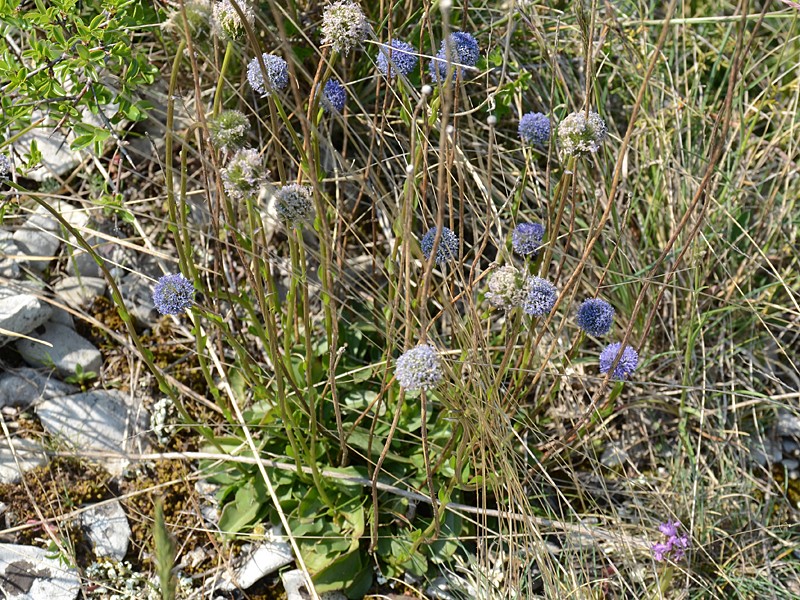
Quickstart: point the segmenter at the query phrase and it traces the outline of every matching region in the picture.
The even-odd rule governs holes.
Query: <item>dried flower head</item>
[[[559,125],[558,130],[559,142],[563,151],[567,155],[579,155],[597,152],[601,144],[606,138],[608,133],[605,123],[598,113],[590,111],[587,116],[583,111],[570,113]]]
[[[614,380],[623,380],[635,371],[638,365],[638,354],[632,346],[627,345],[622,351],[620,359],[611,376]],[[607,346],[601,353],[599,359],[601,373],[605,373],[609,372],[614,361],[620,352],[621,346],[621,342],[616,342]]]
[[[377,67],[380,72],[387,76],[392,77],[399,73],[405,76],[410,75],[416,67],[418,63],[418,57],[415,48],[409,43],[396,39],[390,41],[388,48],[382,47],[379,52],[377,59]]]
[[[253,58],[248,64],[247,71],[247,78],[249,83],[253,90],[259,93],[264,97],[269,96],[274,90],[282,90],[288,85],[289,79],[288,65],[283,58],[267,53],[263,53],[262,57],[267,73],[267,81],[265,82],[262,71],[257,58]]]
[[[541,246],[543,237],[545,233],[545,226],[539,223],[526,223],[519,223],[512,232],[512,249],[519,255],[524,256],[535,255]]]
[[[526,281],[525,288],[525,294],[522,304],[523,311],[527,314],[533,316],[540,316],[551,312],[558,298],[558,292],[556,287],[550,282],[537,276],[532,276]]]
[[[615,312],[614,308],[607,301],[597,298],[592,298],[584,301],[578,309],[577,318],[577,323],[580,328],[587,333],[594,336],[601,336],[607,334],[611,329]]]
[[[549,139],[551,131],[551,126],[549,118],[544,114],[537,112],[529,112],[522,116],[519,123],[518,130],[519,136],[526,144],[533,145],[543,145],[547,143]]]
[[[179,314],[183,312],[192,305],[195,291],[192,283],[184,277],[182,273],[163,275],[157,282],[153,291],[153,304],[160,314]]]
[[[311,220],[314,214],[314,208],[312,199],[313,191],[311,187],[293,183],[284,186],[277,191],[275,195],[276,212],[281,220],[290,227],[300,226],[304,222]]]
[[[232,0],[220,0],[213,5],[213,29],[215,34],[225,40],[236,40],[243,34],[244,30],[241,17],[232,4]],[[245,0],[233,0],[245,18],[248,24],[252,25],[255,19],[255,15],[252,6]]]
[[[370,26],[360,6],[352,0],[340,0],[327,6],[323,14],[322,31],[323,37],[321,42],[325,45],[330,45],[337,53],[347,56],[350,50],[358,45],[366,39],[370,31]]]
[[[4,154],[0,154],[0,178],[6,178],[11,174],[12,170],[12,165],[10,159]]]
[[[395,367],[395,375],[398,382],[402,387],[409,391],[434,389],[443,379],[443,375],[440,358],[435,348],[429,344],[421,344],[406,351],[397,359]]]
[[[257,196],[261,186],[265,183],[268,173],[263,164],[261,157],[255,149],[241,149],[236,152],[221,171],[222,179],[225,191],[230,198],[236,200]]]
[[[460,246],[458,237],[452,230],[443,226],[435,258],[436,264],[443,264],[451,260],[457,260]],[[421,241],[421,249],[426,259],[430,258],[437,232],[437,228],[433,227],[426,232]]]
[[[525,297],[525,291],[523,288],[523,280],[521,274],[514,266],[506,265],[494,271],[490,277],[488,284],[489,292],[485,293],[487,298],[493,306],[506,310],[510,310],[522,304]]]
[[[668,521],[659,525],[659,531],[667,538],[666,542],[661,542],[653,544],[652,549],[655,560],[659,562],[663,561],[671,556],[676,561],[681,560],[685,555],[686,551],[690,548],[691,544],[690,540],[687,534],[679,535],[680,522],[676,521],[672,522]]]
[[[345,88],[340,82],[334,79],[329,79],[324,86],[322,101],[323,111],[328,112],[333,111],[339,113],[343,111],[346,103],[347,95]]]
[[[250,127],[250,123],[247,117],[241,112],[237,110],[223,110],[217,116],[209,118],[208,123],[209,131],[212,143],[215,148],[222,150],[231,150],[240,147],[245,140]]]
[[[446,40],[441,43],[440,49],[436,56],[431,62],[430,67],[431,75],[434,81],[445,81],[449,68],[449,64],[463,65],[455,68],[453,72],[454,82],[460,73],[462,78],[466,75],[463,66],[471,67],[476,65],[480,57],[480,50],[476,39],[469,33],[458,31],[450,34]],[[450,55],[448,58],[448,50]]]

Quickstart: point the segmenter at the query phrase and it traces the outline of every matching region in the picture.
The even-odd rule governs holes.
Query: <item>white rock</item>
[[[3,287],[0,291],[0,329],[20,334],[28,334],[48,320],[52,312],[50,305],[30,293],[22,292]],[[0,347],[15,339],[20,339],[15,336],[5,334],[0,331]]]
[[[287,600],[308,600],[311,596],[308,591],[305,576],[301,570],[296,569],[281,573],[281,579],[287,596]],[[318,593],[320,600],[347,600],[347,597],[341,592],[333,591],[331,592]]]
[[[120,503],[115,500],[111,502],[96,505],[81,514],[81,525],[86,531],[94,549],[95,555],[99,557],[110,557],[119,561],[123,560],[127,552],[131,531],[126,515]]]
[[[80,589],[80,583],[76,570],[67,567],[56,558],[49,558],[52,553],[48,550],[41,548],[11,544],[0,544],[0,596],[14,600],[74,600]]]
[[[45,399],[77,393],[78,388],[62,382],[45,373],[29,368],[23,368],[0,375],[0,408],[7,406],[19,407],[23,410],[41,398]]]
[[[29,470],[47,463],[47,457],[41,446],[34,441],[22,438],[12,438],[10,445],[7,438],[0,438],[0,483],[17,483],[21,478],[22,474]]]
[[[91,302],[95,298],[104,294],[107,286],[105,279],[86,276],[82,277],[68,276],[55,284],[54,289],[57,296],[67,304],[76,308],[84,306]]]
[[[62,376],[66,377],[75,375],[78,365],[82,367],[83,371],[99,373],[102,363],[102,358],[98,349],[88,341],[69,328],[59,324],[47,322],[42,333],[37,330],[35,337],[39,340],[51,343],[52,347],[29,340],[23,339],[16,342],[16,347],[22,357],[31,367],[55,367]]]
[[[786,410],[781,410],[779,413],[776,425],[776,432],[778,436],[792,437],[796,437],[800,438],[800,417]]]
[[[71,314],[67,310],[53,305],[52,309],[52,313],[49,321],[69,328],[74,330],[75,328],[74,320]]]
[[[234,573],[227,572],[222,576],[223,582],[218,589],[225,591],[231,591],[235,589],[247,589],[265,576],[294,561],[294,557],[290,544],[281,537],[276,536],[271,540],[265,541],[250,555]]]
[[[12,232],[0,230],[0,277],[4,277],[10,279],[18,278],[20,272],[19,265],[19,258],[22,253],[14,241]]]
[[[39,206],[18,230],[14,232],[13,239],[20,251],[28,257],[26,261],[29,267],[38,272],[42,272],[54,258],[61,242],[60,237],[61,232],[59,222],[45,209]]]

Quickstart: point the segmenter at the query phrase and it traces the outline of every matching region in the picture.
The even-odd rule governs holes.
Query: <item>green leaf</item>
[[[219,526],[223,533],[230,534],[234,534],[240,532],[247,527],[254,523],[263,506],[263,493],[259,493],[252,479],[238,490],[233,501],[225,505],[220,516]]]

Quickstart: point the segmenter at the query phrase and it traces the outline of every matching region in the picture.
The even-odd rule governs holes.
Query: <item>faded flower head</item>
[[[489,291],[486,296],[493,306],[506,310],[510,310],[518,306],[522,305],[526,295],[523,285],[523,280],[518,270],[514,266],[506,265],[494,271],[489,279],[488,285]]]
[[[556,287],[550,282],[537,276],[527,278],[524,291],[525,293],[522,303],[523,311],[527,314],[533,316],[540,316],[551,312],[558,298],[558,292]]]
[[[638,354],[632,346],[627,345],[622,352],[620,359],[611,376],[612,379],[619,380],[624,380],[635,371],[638,365]],[[605,373],[609,372],[614,361],[620,352],[621,342],[616,342],[607,346],[601,353],[599,359],[601,373]]]
[[[519,123],[518,130],[519,136],[526,144],[533,145],[543,145],[547,143],[550,137],[551,127],[549,118],[544,114],[537,112],[529,112],[522,116]]]
[[[266,180],[268,173],[257,150],[247,148],[239,150],[232,156],[225,168],[220,170],[225,191],[230,198],[236,200],[241,200],[248,197],[255,197],[258,193],[261,186]]]
[[[338,113],[342,112],[346,104],[347,94],[343,85],[337,80],[333,79],[329,79],[324,86],[322,102],[323,108],[326,113],[332,110]]]
[[[377,67],[379,71],[385,75],[392,77],[399,73],[405,76],[410,75],[416,67],[418,63],[418,57],[415,48],[409,43],[399,40],[393,39],[389,44],[389,48],[381,47],[377,59]]]
[[[443,226],[435,258],[436,264],[443,264],[451,260],[457,260],[460,248],[458,236],[449,228]],[[421,241],[421,249],[426,259],[430,258],[437,232],[437,228],[433,227],[426,232]]]
[[[395,367],[395,375],[398,382],[402,387],[409,391],[422,390],[430,390],[436,387],[443,379],[443,375],[440,358],[435,348],[429,344],[421,344],[403,353],[397,360]]]
[[[4,154],[0,154],[0,178],[5,178],[12,173],[12,165],[10,159]]]
[[[458,31],[450,34],[447,39],[441,43],[440,50],[430,64],[431,75],[434,81],[444,81],[448,71],[448,49],[450,54],[449,58],[452,63],[469,67],[475,66],[480,58],[480,50],[476,39],[469,33]],[[465,69],[459,66],[454,69],[453,76],[454,82],[460,73],[463,79],[465,75]]]
[[[228,40],[234,40],[239,38],[243,34],[244,30],[241,17],[232,4],[231,0],[220,0],[213,5],[213,25],[214,33],[223,39]],[[244,16],[248,24],[253,25],[255,16],[252,6],[245,0],[234,0]]]
[[[512,248],[518,254],[524,256],[535,255],[542,244],[542,240],[545,232],[545,226],[539,223],[519,223],[512,232]]]
[[[578,309],[577,318],[577,323],[580,328],[587,333],[594,336],[601,336],[607,334],[610,330],[612,325],[615,312],[614,308],[607,302],[598,298],[592,298],[584,301]]]
[[[327,6],[323,14],[322,31],[323,37],[321,42],[325,45],[330,45],[337,53],[347,56],[350,50],[365,40],[370,31],[370,26],[360,6],[352,0],[340,0]]]
[[[312,198],[312,187],[294,183],[283,186],[275,193],[276,211],[280,219],[286,224],[291,227],[301,226],[303,222],[308,221],[313,217],[314,209]]]
[[[160,314],[165,315],[169,314],[173,315],[182,313],[192,305],[195,291],[192,283],[184,277],[182,273],[163,275],[157,282],[154,288],[152,297],[154,306]]]
[[[215,148],[222,150],[229,150],[234,149],[242,145],[246,138],[250,127],[250,123],[247,117],[241,112],[237,110],[223,110],[216,116],[209,119],[208,124],[209,131],[212,143]]]
[[[247,78],[249,83],[253,90],[259,93],[264,97],[269,96],[274,90],[282,90],[288,85],[289,79],[288,65],[284,59],[278,56],[263,52],[262,57],[266,69],[267,77],[267,81],[265,82],[262,71],[257,58],[253,58],[248,64],[247,71]]]
[[[587,115],[582,111],[572,113],[562,120],[558,127],[559,144],[566,155],[579,155],[597,152],[608,134],[606,124],[598,113],[590,111]]]
[[[660,542],[653,544],[652,548],[654,559],[659,562],[661,562],[670,557],[674,560],[678,561],[684,558],[686,551],[690,548],[691,544],[690,540],[687,534],[679,535],[680,522],[676,521],[672,522],[668,521],[659,525],[659,531],[667,538],[666,542]]]

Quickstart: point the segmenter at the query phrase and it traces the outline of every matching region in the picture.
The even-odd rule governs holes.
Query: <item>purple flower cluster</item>
[[[459,250],[460,246],[458,236],[450,229],[443,226],[435,258],[436,264],[443,264],[447,262],[458,258]],[[426,259],[430,258],[437,232],[437,228],[433,227],[426,232],[421,241],[421,249]]]
[[[519,255],[524,256],[535,255],[538,251],[542,243],[543,237],[545,233],[545,226],[539,223],[519,223],[512,232],[512,249]]]
[[[557,288],[550,282],[534,275],[527,280],[525,288],[525,294],[522,304],[523,311],[527,314],[533,316],[539,316],[547,314],[551,312],[557,300],[558,296]]]
[[[327,112],[333,111],[339,113],[343,111],[345,106],[347,95],[345,88],[338,80],[333,79],[329,79],[326,83],[324,87],[322,102],[323,109]]]
[[[381,48],[377,58],[377,68],[382,74],[393,77],[398,73],[407,76],[411,74],[418,64],[418,58],[415,48],[409,43],[399,40],[393,39],[389,44],[389,48]]]
[[[612,325],[615,312],[613,307],[607,302],[598,298],[588,299],[582,303],[578,310],[577,319],[577,323],[580,328],[587,333],[594,336],[601,336],[607,334],[610,330]]]
[[[259,93],[264,97],[269,96],[274,90],[282,90],[288,85],[289,79],[288,65],[284,59],[278,56],[263,52],[262,57],[266,69],[267,81],[265,82],[264,76],[257,58],[253,58],[248,64],[247,71],[247,78],[249,83],[253,90]]]
[[[406,351],[397,359],[395,367],[395,376],[400,385],[408,391],[425,390],[430,390],[436,387],[442,380],[443,376],[440,358],[435,348],[429,344],[421,344]]]
[[[672,522],[668,521],[659,525],[659,531],[667,538],[666,542],[660,542],[653,544],[652,548],[654,559],[659,562],[661,562],[668,558],[678,561],[682,559],[690,547],[690,540],[687,534],[679,535],[678,531],[681,525],[678,521]]]
[[[480,57],[480,50],[476,39],[469,33],[458,31],[450,34],[446,40],[442,42],[440,49],[430,65],[431,76],[435,82],[443,82],[446,78],[449,66],[448,57],[448,50],[450,63],[471,67],[476,65]],[[463,79],[465,73],[463,67],[458,67],[454,69],[452,77],[454,81],[460,73]]]
[[[615,380],[624,380],[635,371],[638,365],[638,354],[632,346],[626,345],[621,355],[620,359],[611,376]],[[601,373],[605,373],[609,372],[614,361],[620,352],[621,342],[615,342],[607,346],[601,353],[599,359]]]
[[[182,313],[192,305],[195,291],[192,283],[184,277],[182,273],[163,275],[155,285],[152,298],[155,307],[159,313],[165,315],[169,314],[174,315]]]
[[[530,112],[522,116],[519,123],[518,130],[519,136],[526,144],[533,145],[543,145],[547,143],[550,137],[551,129],[550,120],[546,115],[536,112]]]

